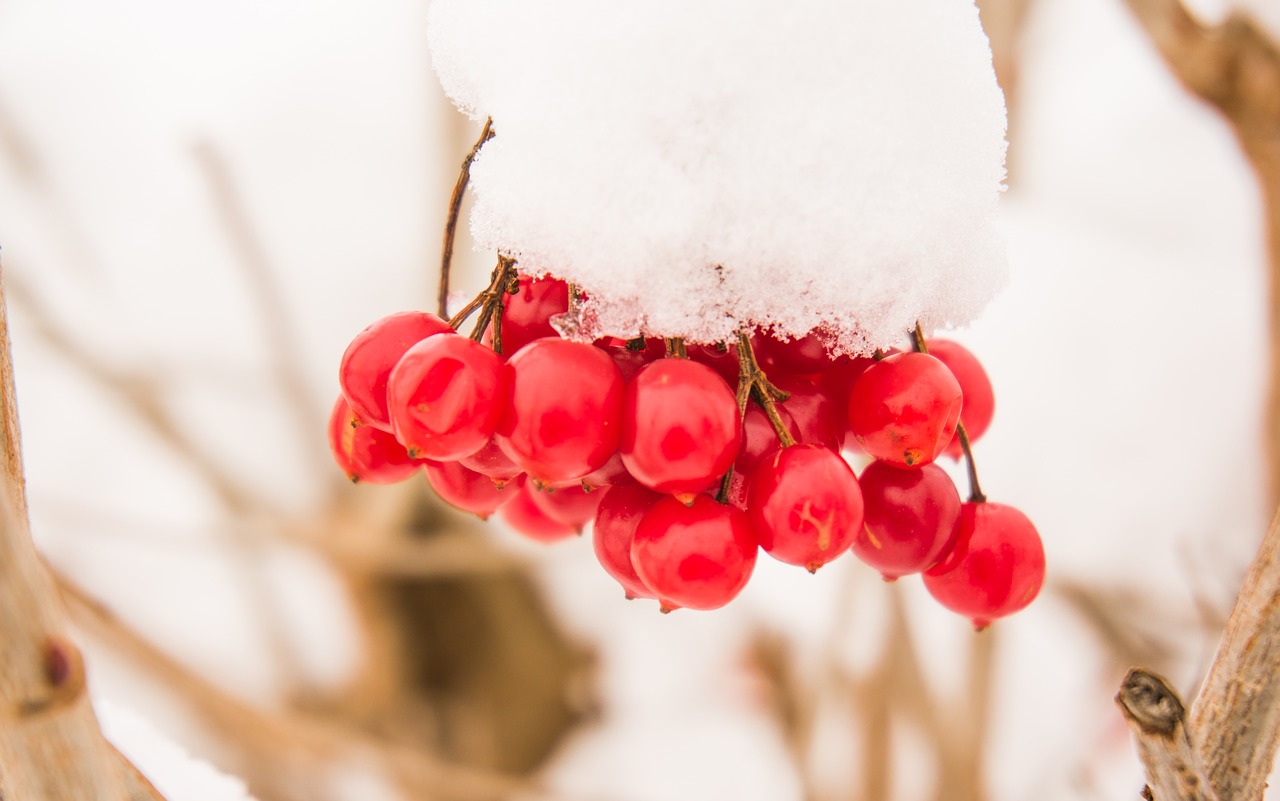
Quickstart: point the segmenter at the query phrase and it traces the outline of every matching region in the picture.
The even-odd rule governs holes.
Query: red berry
[[[805,443],[819,445],[836,451],[840,450],[847,427],[845,416],[830,396],[813,381],[806,377],[790,375],[780,375],[773,382],[778,388],[789,393],[788,399],[778,405],[790,415],[799,433],[796,440]]]
[[[761,548],[780,561],[806,567],[811,573],[844,552],[863,525],[863,502],[858,483],[850,467],[837,453],[818,445],[799,444],[776,450],[758,466],[750,477],[747,502],[748,515]]]
[[[549,484],[577,480],[603,467],[618,448],[624,382],[616,366],[605,352],[588,344],[544,337],[530,343],[511,356],[507,366],[509,381],[506,408],[496,428],[500,447],[538,483]]]
[[[362,423],[351,410],[346,400],[340,394],[332,410],[328,425],[329,444],[336,463],[352,481],[374,484],[391,484],[407,479],[418,469],[419,463],[410,458],[403,447],[392,434]]]
[[[596,490],[588,491],[579,484],[556,488],[544,487],[540,489],[535,488],[530,497],[538,508],[551,519],[570,526],[579,531],[595,517],[603,492]]]
[[[941,562],[924,573],[924,584],[936,600],[949,609],[970,618],[977,629],[983,629],[994,620],[1023,609],[1038,595],[1045,576],[1045,556],[1040,536],[1029,519],[1014,507],[990,502],[977,503],[970,502],[962,504],[953,551]]]
[[[609,575],[619,582],[629,598],[651,598],[655,595],[641,580],[631,561],[631,550],[635,531],[643,515],[664,496],[634,481],[605,488],[598,506],[593,526],[593,544],[596,557]]]
[[[396,435],[412,456],[444,461],[456,460],[482,448],[492,435],[504,407],[506,380],[501,357],[482,344],[456,334],[429,337],[410,348],[392,371],[388,387],[389,406]]]
[[[722,476],[733,463],[741,442],[741,423],[734,394],[713,369],[687,359],[667,358],[653,363],[642,369],[626,387],[619,452],[628,471],[640,482],[657,491],[685,496],[697,493]]]
[[[752,344],[760,365],[766,373],[783,372],[793,374],[806,374],[817,373],[829,368],[832,361],[822,337],[818,332],[812,331],[802,337],[790,337],[772,332],[762,332],[753,337]]]
[[[616,451],[605,465],[582,478],[581,485],[592,488],[603,488],[621,483],[629,483],[635,481],[626,470],[619,454]]]
[[[457,508],[476,515],[485,520],[515,494],[520,482],[506,482],[501,488],[489,477],[468,468],[457,462],[444,462],[428,461],[425,467],[428,482],[442,500]]]
[[[532,497],[533,491],[531,482],[525,480],[516,490],[510,499],[499,510],[500,517],[515,531],[529,538],[542,542],[550,543],[573,537],[580,533],[577,527],[562,523],[551,518],[537,506]]]
[[[914,467],[930,463],[942,452],[954,434],[961,410],[962,399],[960,385],[943,363],[934,357],[921,353],[901,353],[884,359],[869,367],[852,387],[848,410],[851,428],[859,444],[874,458],[900,466]]]
[[[527,275],[519,275],[518,280],[518,292],[514,295],[506,295],[502,318],[502,344],[504,354],[512,354],[530,342],[543,337],[559,337],[558,333],[549,322],[552,317],[568,311],[568,287],[565,281],[550,277],[534,279]]]
[[[968,350],[957,343],[946,340],[931,340],[927,342],[929,353],[944,363],[956,378],[962,390],[963,404],[961,419],[970,443],[976,442],[989,427],[994,415],[994,392],[990,380],[978,359]],[[957,459],[962,458],[963,452],[958,436],[952,438],[945,451],[951,457]]]
[[[950,477],[937,465],[926,465],[920,468],[899,468],[877,460],[868,465],[859,479],[865,507],[865,522],[852,546],[853,552],[863,561],[880,572],[888,580],[923,571],[933,566],[950,551],[961,506],[960,497]]]
[[[733,465],[736,472],[740,474],[749,474],[763,458],[769,455],[781,445],[777,434],[763,409],[753,402],[748,405],[747,411],[743,419],[743,435],[741,447]],[[774,404],[779,416],[794,440],[801,441],[800,429],[786,409],[780,404]]]
[[[736,387],[740,374],[740,369],[736,346],[732,345],[716,344],[705,345],[699,344],[687,345],[687,352],[690,359],[708,366],[717,372],[726,382],[730,387]]]
[[[461,465],[490,478],[494,484],[499,485],[522,474],[523,470],[503,452],[492,437],[485,445],[473,453],[459,459]]]
[[[406,311],[384,317],[361,331],[348,346],[341,359],[339,370],[339,382],[343,393],[355,414],[368,424],[388,432],[393,430],[389,415],[387,396],[388,378],[393,368],[406,351],[421,340],[439,333],[452,333],[453,329],[436,315],[415,311]]]
[[[738,595],[749,579],[756,563],[758,545],[745,514],[732,506],[723,505],[704,495],[698,495],[689,506],[671,496],[661,499],[643,515],[634,533],[631,555],[639,579],[659,598],[664,611],[682,607],[707,610],[721,607]]]

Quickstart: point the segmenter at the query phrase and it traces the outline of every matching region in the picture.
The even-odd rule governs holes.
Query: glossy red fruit
[[[555,521],[568,525],[579,531],[595,517],[597,508],[603,495],[603,490],[586,490],[579,484],[556,488],[534,488],[531,497],[535,504],[542,512]]]
[[[627,469],[635,479],[656,491],[686,496],[698,493],[721,477],[733,463],[741,443],[741,423],[734,393],[713,369],[687,359],[667,358],[653,363],[642,369],[626,387],[619,452]]]
[[[428,482],[439,497],[447,503],[461,510],[475,514],[485,520],[517,493],[520,481],[508,481],[501,488],[490,478],[466,467],[457,462],[442,462],[428,461],[425,466]]]
[[[330,447],[336,463],[351,480],[356,483],[389,484],[407,479],[418,470],[420,463],[410,458],[403,447],[391,433],[363,424],[351,410],[346,400],[340,394],[331,412],[327,430]]]
[[[339,368],[339,382],[342,392],[356,415],[369,425],[389,432],[393,430],[389,415],[387,399],[387,386],[390,373],[399,360],[408,349],[425,338],[440,333],[454,333],[446,322],[433,314],[416,311],[406,311],[387,316],[365,328],[353,339],[342,356]]]
[[[388,402],[395,434],[412,456],[442,461],[457,460],[482,448],[490,438],[504,409],[507,384],[501,357],[482,344],[457,335],[441,335],[423,340],[408,350],[392,371],[388,385]]]
[[[746,414],[743,419],[743,435],[741,447],[733,465],[736,472],[742,474],[749,474],[763,458],[773,453],[782,444],[764,410],[753,401],[748,405]],[[802,439],[800,428],[781,404],[775,404],[778,416],[794,440],[798,441]]]
[[[708,366],[717,372],[726,382],[731,387],[736,387],[739,379],[740,369],[736,346],[722,344],[695,344],[687,346],[687,352],[690,359]]]
[[[791,375],[780,375],[772,382],[780,389],[789,393],[787,400],[780,403],[794,422],[798,431],[797,441],[823,446],[836,451],[840,450],[847,427],[845,413],[824,390],[812,380],[806,377]]]
[[[830,367],[817,376],[817,383],[824,393],[832,400],[840,416],[842,449],[861,453],[861,447],[853,436],[847,414],[849,398],[853,385],[863,372],[875,362],[871,357],[857,357],[843,356],[835,359]]]
[[[628,598],[651,598],[656,596],[639,577],[631,561],[631,550],[635,531],[643,515],[656,503],[666,497],[632,481],[597,491],[603,493],[596,512],[593,527],[593,544],[595,555],[608,574],[619,582]]]
[[[961,421],[965,427],[970,443],[976,442],[988,429],[994,415],[994,392],[989,377],[979,361],[971,352],[959,344],[948,340],[929,340],[927,344],[929,353],[944,363],[956,378],[962,389],[963,401]],[[957,459],[962,458],[963,452],[958,437],[953,437],[945,451],[948,456]]]
[[[540,484],[553,484],[580,479],[605,465],[618,448],[624,384],[619,370],[605,351],[587,344],[554,338],[534,340],[511,356],[506,368],[509,376],[506,406],[497,428],[497,442],[506,454]]]
[[[559,337],[558,333],[550,323],[551,317],[568,312],[568,287],[566,282],[556,278],[546,277],[535,279],[527,275],[519,275],[517,295],[506,295],[502,321],[502,339],[503,353],[510,355],[534,340],[545,337]]]
[[[577,527],[562,523],[551,518],[536,505],[532,496],[534,491],[530,481],[523,481],[509,500],[499,508],[499,515],[512,529],[528,538],[547,543],[555,542],[577,536],[580,532]]]
[[[775,450],[750,476],[747,503],[748,516],[761,548],[779,561],[804,567],[813,572],[848,549],[863,524],[863,502],[858,482],[848,464],[835,452],[819,445],[799,444]]]
[[[1014,507],[990,502],[978,503],[969,502],[962,504],[953,551],[937,565],[924,573],[924,584],[934,598],[947,608],[971,619],[975,627],[981,630],[997,619],[1021,610],[1033,601],[1041,589],[1045,575],[1045,556],[1040,536],[1028,518]]]
[[[640,579],[659,599],[664,610],[682,607],[705,610],[719,608],[737,596],[749,580],[756,564],[758,545],[745,514],[732,506],[720,504],[708,496],[698,495],[688,507],[676,498],[668,496],[659,501],[644,514],[636,528],[631,551],[632,563]]]
[[[832,363],[832,358],[828,352],[822,337],[818,332],[812,331],[802,337],[792,337],[772,332],[762,332],[753,337],[753,347],[760,365],[767,374],[782,372],[794,374],[812,374],[828,369]]]
[[[876,460],[868,465],[859,478],[865,509],[864,525],[852,545],[853,552],[863,561],[880,572],[887,581],[906,575],[921,572],[937,564],[951,549],[961,506],[960,496],[951,478],[937,465],[926,465],[920,468],[899,468]]]
[[[848,409],[851,429],[860,446],[875,458],[901,467],[915,467],[930,463],[939,456],[954,434],[961,411],[962,399],[960,384],[940,360],[924,353],[901,353],[881,360],[867,369],[853,386]]]
[[[500,486],[504,483],[522,474],[523,470],[503,452],[496,442],[491,438],[485,445],[473,453],[459,459],[461,465],[490,478],[494,483]]]
[[[604,488],[621,483],[630,483],[635,481],[626,470],[619,454],[615,452],[602,467],[581,478],[580,482],[584,487],[595,488]]]

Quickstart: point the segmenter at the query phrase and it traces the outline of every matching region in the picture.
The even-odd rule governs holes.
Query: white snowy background
[[[1226,125],[1175,85],[1117,0],[1041,0],[1028,32],[1001,225],[1010,243],[1011,283],[976,324],[955,334],[984,360],[997,390],[997,421],[976,451],[988,495],[1021,507],[1039,524],[1050,560],[1050,589],[1032,608],[1001,625],[989,775],[996,800],[1126,797],[1140,787],[1140,771],[1111,698],[1120,677],[1053,587],[1073,581],[1128,588],[1155,598],[1187,652],[1174,683],[1189,692],[1206,656],[1196,609],[1225,610],[1269,515],[1262,505],[1260,413],[1264,387],[1264,272],[1257,187]],[[316,409],[328,408],[338,358],[351,335],[380,315],[409,306],[431,307],[444,203],[473,129],[442,96],[426,53],[426,3],[7,0],[0,2],[0,117],[11,140],[0,159],[0,242],[5,272],[91,348],[98,364],[162,380],[189,434],[274,507],[303,512],[327,491],[332,475],[323,447],[300,447],[298,424],[267,378],[275,368],[247,274],[216,215],[198,154],[214,151],[230,171],[286,303],[283,310],[298,339],[293,357]],[[34,532],[50,560],[221,687],[256,703],[277,703],[283,682],[259,610],[224,534],[219,502],[191,470],[124,413],[120,402],[52,352],[15,302],[13,336]],[[854,565],[833,566],[812,578],[762,560],[758,576],[734,605],[717,613],[664,615],[622,600],[583,542],[535,550],[496,530],[493,535],[539,563],[545,589],[569,630],[600,648],[606,718],[570,741],[549,767],[547,782],[571,796],[651,801],[682,798],[798,799],[799,784],[738,660],[748,631],[763,623],[816,650],[828,635],[838,587]],[[358,661],[354,623],[335,582],[304,551],[276,544],[258,562],[313,682],[336,686]],[[171,702],[117,660],[90,653],[94,694],[139,712],[198,755],[206,745]],[[968,626],[938,609],[914,586],[907,591],[927,669],[940,687],[954,681]],[[849,662],[868,660],[884,617],[876,582],[861,574]],[[354,799],[395,798],[371,777],[348,777]],[[903,799],[926,793],[928,777],[903,764]],[[847,760],[857,744],[831,744],[831,761]],[[1257,0],[1277,31],[1280,14]]]

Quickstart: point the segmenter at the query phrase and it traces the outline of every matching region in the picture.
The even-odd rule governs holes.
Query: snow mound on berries
[[[478,248],[512,254],[527,273],[550,273],[582,285],[592,299],[582,309],[583,334],[645,332],[708,341],[724,339],[745,322],[796,335],[826,325],[846,350],[897,342],[918,318],[929,328],[966,323],[978,314],[1005,280],[1005,253],[994,217],[1003,179],[1005,110],[975,5],[965,0],[659,0],[433,0],[430,16],[430,45],[439,79],[453,100],[476,121],[491,115],[496,136],[484,146],[471,171],[475,201],[470,225]]]
[[[142,717],[126,708],[98,699],[93,703],[105,736],[154,786],[167,801],[253,801],[243,781],[220,772],[207,763],[194,759],[183,749],[165,737]]]

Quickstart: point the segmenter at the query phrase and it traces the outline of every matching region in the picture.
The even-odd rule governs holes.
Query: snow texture
[[[194,759],[183,749],[169,740],[144,719],[132,711],[99,699],[95,701],[95,709],[105,735],[122,754],[131,761],[168,801],[253,801],[243,781],[219,772],[207,763]]]
[[[822,327],[846,351],[897,343],[918,318],[929,328],[963,325],[976,317],[1004,283],[1007,263],[994,216],[1004,176],[1005,110],[975,6],[963,0],[807,0],[783,3],[760,0],[433,0],[428,34],[435,68],[448,95],[475,120],[492,117],[495,133],[472,167],[472,232],[478,249],[512,254],[526,272],[554,274],[577,283],[590,295],[580,314],[583,335],[646,333],[721,341],[746,322],[795,336]]]

